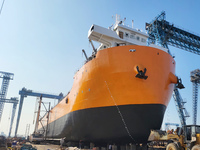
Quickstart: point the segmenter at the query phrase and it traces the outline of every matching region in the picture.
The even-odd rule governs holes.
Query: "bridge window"
[[[141,42],[145,43],[147,41],[143,38],[141,38]]]
[[[140,38],[138,35],[136,38],[139,42]]]
[[[68,104],[68,98],[66,98],[66,104]]]
[[[135,35],[131,34],[130,37],[131,39],[135,39]]]

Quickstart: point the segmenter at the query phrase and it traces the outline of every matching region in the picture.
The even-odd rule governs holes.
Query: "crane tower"
[[[2,100],[6,99],[7,92],[8,88],[10,79],[11,80],[13,80],[14,74],[12,73],[4,72],[0,71],[0,78],[3,78],[1,89],[0,94],[0,122],[1,120],[2,115],[3,111],[4,105],[5,102]]]
[[[191,77],[191,81],[193,84],[193,124],[196,125],[197,117],[197,108],[198,94],[198,87],[200,84],[200,71],[199,69],[195,69],[197,70],[192,71],[190,75]]]

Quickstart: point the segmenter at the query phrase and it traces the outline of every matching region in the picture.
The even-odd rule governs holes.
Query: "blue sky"
[[[199,7],[200,1],[196,0],[169,0],[165,1],[155,0],[127,0],[123,1],[115,0],[104,0],[100,1],[94,0],[50,0],[21,0],[13,1],[5,0],[3,10],[0,16],[0,71],[10,72],[14,73],[14,80],[10,82],[7,98],[14,97],[19,97],[18,92],[24,87],[37,91],[58,94],[62,91],[65,95],[71,89],[73,82],[73,74],[82,66],[85,59],[82,53],[83,48],[89,56],[92,52],[92,48],[89,44],[87,37],[88,31],[92,24],[96,24],[105,27],[111,26],[115,21],[111,17],[118,13],[122,18],[126,16],[126,23],[131,25],[131,20],[134,20],[134,27],[145,30],[145,22],[149,22],[163,10],[166,12],[166,19],[171,23],[200,35],[200,23],[199,19],[200,13]],[[192,84],[190,81],[190,71],[200,68],[200,56],[173,47],[169,47],[176,60],[176,74],[181,77],[186,88],[180,91],[183,98],[187,100],[186,108],[192,115]],[[33,116],[36,98],[32,97],[27,97],[24,102],[18,133],[23,135],[27,124],[31,124],[31,133],[34,129],[33,122]],[[179,120],[173,99],[172,99],[166,111],[164,122],[179,123]],[[11,104],[6,104],[4,108],[3,118],[0,124],[0,130],[8,134],[9,124],[10,123],[9,116],[11,113]],[[16,120],[15,116],[15,120],[12,134],[14,134]],[[187,120],[190,125],[192,120],[191,118]],[[198,110],[198,119],[200,115]],[[197,107],[200,108],[199,102]],[[0,4],[4,1],[0,0]],[[200,125],[200,118],[198,122]]]

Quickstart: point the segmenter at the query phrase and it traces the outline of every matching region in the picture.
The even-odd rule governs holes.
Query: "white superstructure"
[[[100,43],[100,45],[97,50],[100,50],[111,47],[126,45],[139,45],[146,46],[147,44],[148,34],[139,30],[124,25],[123,21],[120,21],[119,18],[116,21],[115,26],[114,24],[113,29],[109,28],[109,29],[93,24],[88,32],[88,37],[90,41],[95,41]],[[167,49],[157,45],[153,44],[152,44],[148,46],[153,47],[154,47],[162,50],[166,52],[168,51]]]
[[[123,23],[118,21],[114,26],[113,29],[109,29],[93,24],[88,32],[88,36],[89,40],[97,41],[97,42],[101,43],[100,48],[99,46],[98,50],[106,48],[118,46],[125,45],[142,45],[146,46],[148,36],[149,35],[145,33],[135,29],[134,29],[121,24]]]

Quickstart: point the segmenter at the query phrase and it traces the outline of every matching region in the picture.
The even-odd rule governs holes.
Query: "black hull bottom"
[[[81,110],[72,112],[53,122],[49,124],[48,129],[47,136],[50,138],[57,138],[66,137],[66,141],[74,141],[78,142],[81,140],[86,142],[101,143],[113,143],[117,144],[118,143],[122,144],[129,143],[143,143],[147,142],[149,134],[151,129],[160,129],[162,123],[165,110],[166,106],[159,104],[146,104],[144,105],[129,105],[106,107],[94,108]]]

